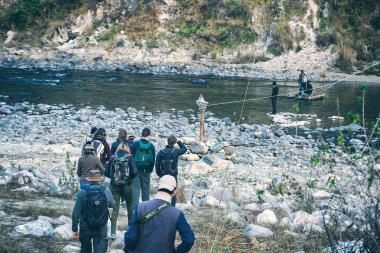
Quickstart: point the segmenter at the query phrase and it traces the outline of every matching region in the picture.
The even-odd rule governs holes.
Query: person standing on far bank
[[[277,101],[278,91],[279,93],[279,88],[276,82],[277,81],[273,81],[272,92],[271,101],[272,99],[272,114],[276,114]]]
[[[139,200],[141,189],[142,201],[146,201],[149,200],[150,186],[150,177],[154,167],[155,159],[155,149],[154,145],[150,142],[151,136],[151,132],[149,128],[144,128],[142,131],[142,138],[138,141],[134,142],[132,146],[132,153],[135,159],[136,164],[138,169],[137,175],[133,181],[132,185],[133,199],[133,210],[137,207]]]

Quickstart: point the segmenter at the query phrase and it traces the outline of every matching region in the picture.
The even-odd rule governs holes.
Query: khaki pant
[[[112,194],[115,201],[115,208],[113,208],[111,218],[111,234],[115,234],[116,230],[117,221],[119,213],[120,206],[120,202],[123,197],[126,202],[128,214],[128,223],[129,225],[132,219],[133,210],[132,205],[132,189],[131,185],[111,185],[110,189],[111,189]]]

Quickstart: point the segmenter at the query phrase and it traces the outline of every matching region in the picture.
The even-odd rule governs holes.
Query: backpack
[[[100,188],[89,187],[85,189],[87,193],[86,206],[86,221],[89,226],[94,229],[100,228],[106,226],[109,217],[108,210],[107,206],[108,204],[105,192],[105,188],[102,187]]]
[[[112,167],[110,175],[111,183],[111,184],[116,185],[124,185],[129,183],[129,169],[128,158],[126,157],[122,157],[120,158],[116,158]]]
[[[164,149],[164,150],[161,151],[163,155],[162,157],[161,164],[159,168],[156,168],[157,172],[157,174],[161,176],[169,174],[170,175],[175,175],[176,173],[176,168],[174,168],[172,167],[174,160],[173,154],[175,149],[169,150]]]
[[[92,143],[95,153],[96,156],[100,159],[102,158],[100,157],[104,155],[104,150],[105,148],[102,142],[98,140],[93,140]]]
[[[139,143],[135,156],[135,160],[138,167],[147,168],[151,167],[153,164],[153,159],[154,161],[151,145],[152,145],[150,142],[146,143],[141,142],[143,141],[139,141]]]

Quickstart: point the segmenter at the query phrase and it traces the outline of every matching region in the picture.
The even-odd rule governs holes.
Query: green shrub
[[[272,41],[270,45],[268,47],[268,52],[272,53],[273,55],[278,56],[285,52],[286,51],[293,49],[293,38],[290,29],[290,27],[287,21],[283,19],[280,19],[279,21],[274,27],[272,35]]]
[[[217,43],[222,45],[222,46],[230,48],[234,48],[238,45],[243,43],[244,44],[251,43],[255,41],[257,37],[257,35],[254,29],[250,27],[238,25],[230,25],[227,23],[223,24],[221,24],[218,28],[219,32],[216,36]]]
[[[157,48],[159,47],[159,43],[157,37],[155,36],[149,36],[146,38],[146,42],[147,48]]]
[[[317,34],[316,43],[317,46],[322,48],[326,48],[330,46],[331,44],[335,44],[337,39],[336,37],[336,33],[333,31],[328,31],[320,33]]]
[[[201,26],[198,24],[194,22],[188,22],[181,24],[180,28],[180,32],[179,33],[184,36],[187,37],[198,32],[200,30]]]
[[[100,41],[108,41],[112,40],[115,36],[120,30],[120,27],[118,25],[114,25],[99,35],[97,39]]]
[[[356,54],[352,48],[346,44],[340,44],[338,51],[338,56],[336,60],[335,66],[339,68],[341,70],[348,73],[352,73],[354,69],[354,67],[356,60]]]
[[[304,0],[285,0],[283,3],[285,13],[288,18],[292,18],[294,16],[302,17],[306,14],[308,7],[308,2]]]
[[[227,17],[234,18],[240,18],[245,21],[247,22],[250,21],[251,18],[251,14],[248,6],[242,4],[240,0],[230,0],[225,3],[225,8]]]

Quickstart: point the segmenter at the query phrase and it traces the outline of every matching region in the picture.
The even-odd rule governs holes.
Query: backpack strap
[[[146,215],[142,217],[137,220],[137,224],[142,224],[146,222],[152,218],[164,209],[172,205],[169,203],[165,203],[155,208],[151,211],[146,214]]]

